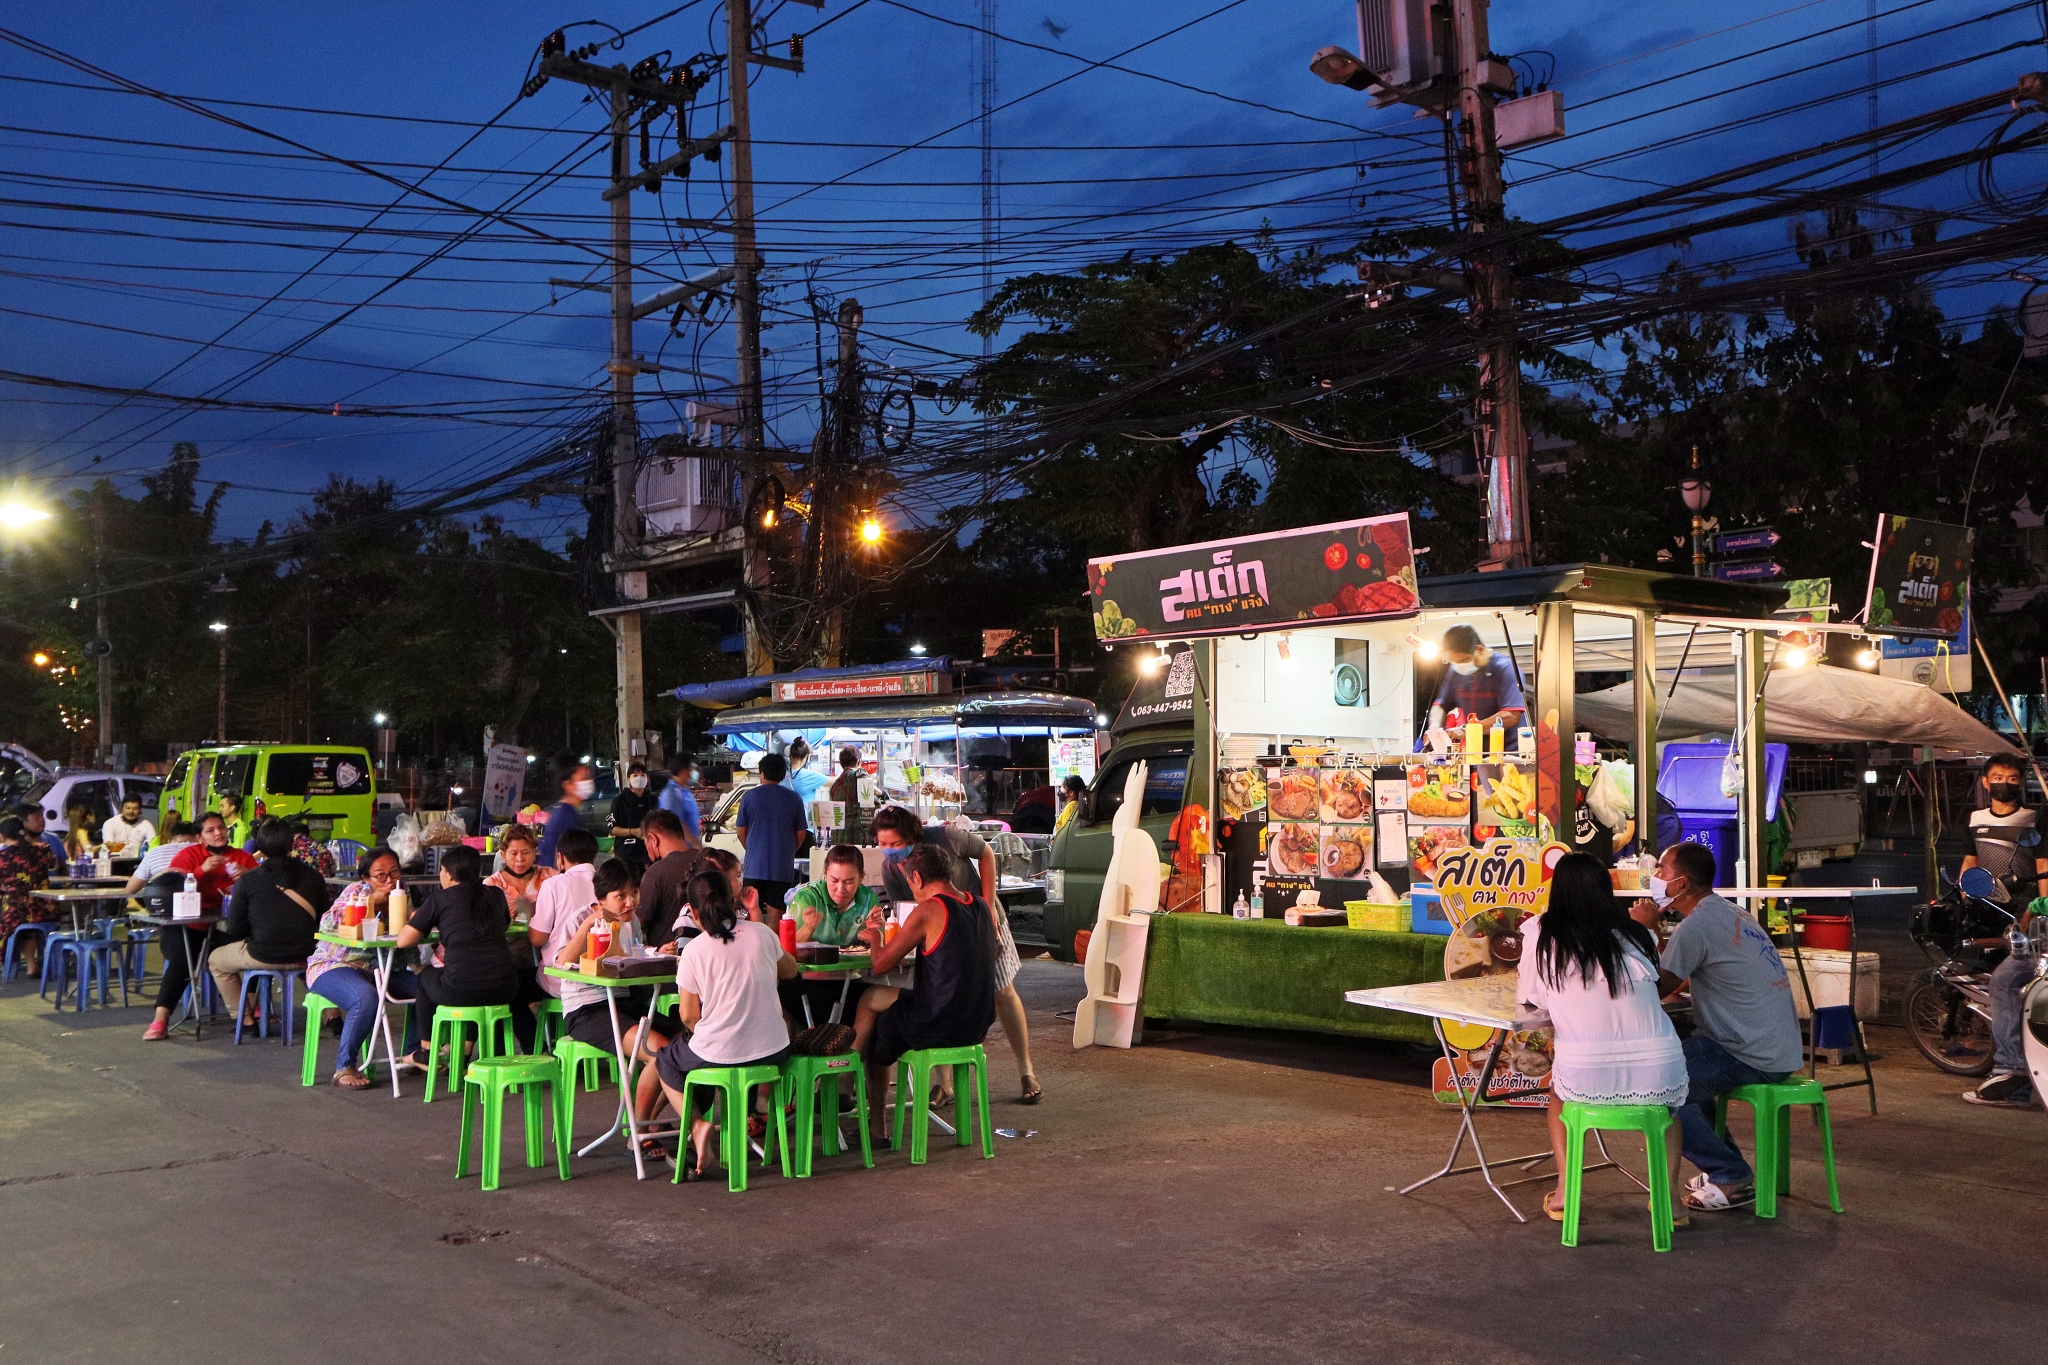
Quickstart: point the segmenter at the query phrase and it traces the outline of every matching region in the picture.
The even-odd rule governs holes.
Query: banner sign
[[[1167,647],[1165,664],[1150,675],[1142,673],[1112,726],[1112,736],[1120,735],[1128,730],[1184,721],[1192,723],[1201,702],[1196,656],[1187,643],[1175,643]]]
[[[1088,565],[1096,635],[1103,641],[1164,636],[1180,638],[1238,633],[1305,623],[1324,624],[1415,614],[1420,608],[1408,518],[1401,514],[1094,559]]]
[[[1888,628],[1952,636],[1961,629],[1971,567],[1973,536],[1972,528],[1894,515],[1880,515],[1865,606],[1864,621],[1876,633]]]
[[[848,677],[812,679],[779,682],[774,685],[775,699],[780,702],[837,700],[865,698],[932,695],[950,691],[950,674],[933,670],[910,673],[857,675]]]
[[[527,750],[517,745],[494,745],[488,750],[482,800],[485,813],[493,819],[511,820],[520,804],[527,767]]]

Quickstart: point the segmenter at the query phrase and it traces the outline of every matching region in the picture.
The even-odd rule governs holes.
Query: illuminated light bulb
[[[859,529],[859,535],[862,542],[870,546],[878,544],[883,536],[883,528],[879,520],[872,516],[867,516],[861,523]]]
[[[1879,664],[1881,656],[1878,650],[1873,646],[1866,646],[1855,655],[1855,662],[1862,668],[1874,668]]]
[[[1802,646],[1793,646],[1783,650],[1780,657],[1783,664],[1789,668],[1803,668],[1811,662],[1811,655],[1808,649]]]

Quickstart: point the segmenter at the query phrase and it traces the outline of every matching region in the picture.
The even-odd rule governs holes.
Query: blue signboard
[[[1781,565],[1772,560],[1753,560],[1747,561],[1720,563],[1713,566],[1713,577],[1726,581],[1751,581],[1777,579],[1785,575]]]
[[[1718,555],[1759,552],[1770,550],[1781,543],[1782,537],[1774,529],[1764,527],[1746,529],[1715,535],[1713,542],[1713,552]]]

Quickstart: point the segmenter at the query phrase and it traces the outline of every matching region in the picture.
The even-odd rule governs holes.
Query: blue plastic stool
[[[0,959],[0,984],[11,982],[19,975],[19,943],[24,935],[33,933],[38,936],[46,957],[49,936],[56,926],[46,922],[25,922],[12,931],[7,938],[4,953],[4,959]]]
[[[55,924],[46,924],[44,946],[39,997],[47,997],[55,963],[59,956],[54,945],[80,937],[75,931],[58,928]]]
[[[139,985],[147,973],[147,962],[149,946],[158,941],[158,934],[154,928],[139,926],[130,926],[123,941],[127,972]]]
[[[240,972],[241,989],[236,1008],[234,1042],[238,1047],[242,1039],[247,999],[252,981],[257,983],[260,989],[259,1006],[258,1037],[269,1038],[271,982],[276,981],[282,997],[281,1021],[284,1047],[291,1047],[294,1038],[295,985],[304,967],[282,967],[271,969],[253,969]]]
[[[120,978],[123,1008],[128,1005],[128,989],[124,958],[116,941],[110,938],[85,938],[67,936],[57,941],[53,949],[59,956],[55,1008],[61,1010],[67,980],[75,973],[76,987],[75,1010],[83,1013],[94,980],[98,982],[100,1005],[104,1008],[110,1005],[108,976],[110,971]]]

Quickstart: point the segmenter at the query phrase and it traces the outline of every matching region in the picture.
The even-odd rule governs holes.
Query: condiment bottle
[[[1500,718],[1497,714],[1488,732],[1487,752],[1490,758],[1499,758],[1505,755],[1506,730]]]
[[[797,927],[793,916],[785,914],[778,923],[778,935],[783,952],[793,956],[797,946]]]
[[[1464,749],[1467,756],[1474,757],[1482,756],[1483,750],[1483,727],[1478,718],[1474,717],[1468,720],[1464,728]]]
[[[408,921],[410,909],[409,896],[404,886],[400,885],[391,891],[387,904],[387,913],[388,932],[394,938]]]

